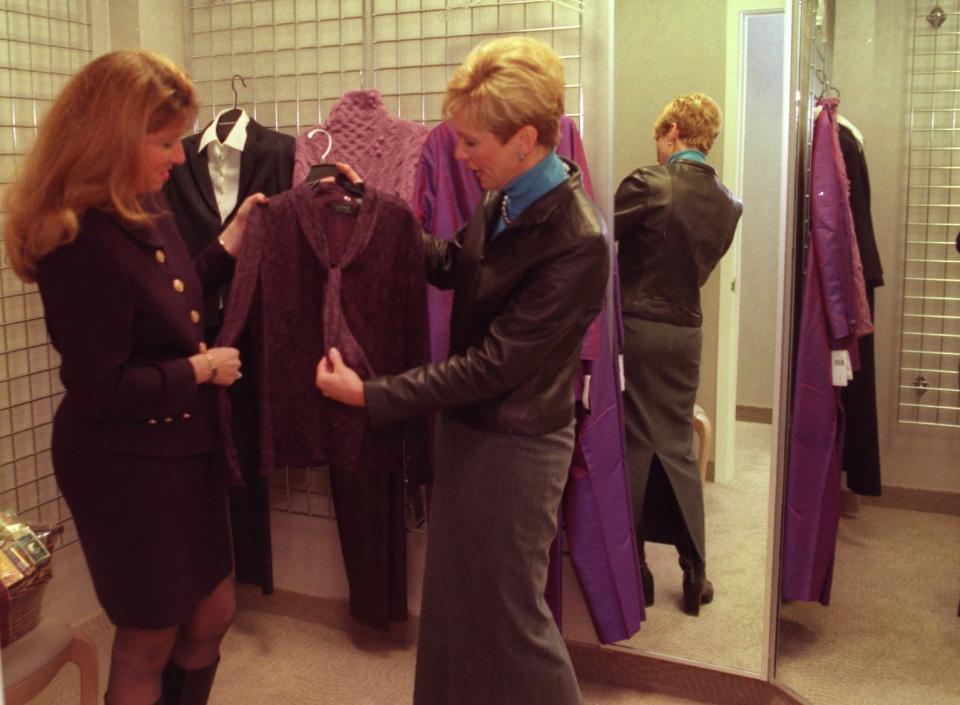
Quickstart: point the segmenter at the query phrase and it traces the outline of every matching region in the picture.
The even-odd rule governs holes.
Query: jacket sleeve
[[[461,242],[463,229],[455,235],[454,239],[450,241],[439,238],[425,231],[422,234],[425,257],[426,280],[431,284],[439,289],[452,289],[455,285],[455,276],[457,260],[461,249]]]
[[[203,296],[205,300],[219,290],[233,275],[235,267],[235,258],[215,239],[197,255],[194,261],[194,265],[203,290]]]
[[[192,365],[186,357],[140,362],[133,360],[135,299],[122,263],[92,238],[81,233],[74,243],[62,246],[41,260],[38,281],[52,343],[61,355],[60,376],[71,398],[95,421],[134,421],[175,415],[198,407],[199,391]]]
[[[554,348],[572,334],[582,336],[585,318],[590,321],[599,312],[609,268],[607,245],[601,236],[579,239],[569,248],[531,270],[522,286],[491,324],[489,331],[479,346],[471,348],[465,354],[415,368],[398,376],[375,378],[364,383],[364,393],[369,416],[374,425],[386,424],[433,410],[460,407],[501,396],[522,383]],[[584,292],[597,292],[586,300]]]
[[[657,183],[652,182],[650,173],[645,169],[637,169],[622,181],[615,195],[614,237],[616,241],[639,237],[645,234],[656,230],[657,213],[663,210],[670,201],[661,179],[656,179]]]

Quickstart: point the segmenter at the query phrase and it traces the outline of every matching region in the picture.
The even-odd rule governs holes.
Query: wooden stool
[[[705,484],[706,478],[707,467],[712,440],[712,426],[710,421],[703,409],[699,404],[695,404],[694,411],[694,429],[698,436],[699,441],[698,450],[698,468],[701,480],[701,484]]]
[[[98,665],[95,647],[85,636],[73,631],[65,623],[42,620],[39,625],[27,634],[2,650],[4,696],[6,705],[23,705],[41,693],[69,660],[75,663],[80,670],[80,705],[96,705],[98,701]]]

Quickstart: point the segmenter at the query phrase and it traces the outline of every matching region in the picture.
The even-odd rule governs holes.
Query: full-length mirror
[[[708,423],[695,425],[701,459],[706,465],[706,479],[694,490],[703,492],[702,515],[698,515],[698,497],[684,499],[684,483],[664,460],[662,470],[681,506],[682,526],[704,525],[703,550],[707,578],[712,584],[714,598],[693,617],[684,601],[683,548],[661,533],[650,536],[654,521],[649,518],[666,497],[652,467],[643,495],[642,523],[647,533],[644,553],[656,596],[641,631],[625,644],[645,652],[755,673],[763,672],[767,596],[771,571],[770,528],[771,455],[776,439],[771,424],[778,398],[775,392],[778,294],[783,286],[781,218],[786,197],[782,186],[785,112],[784,67],[785,25],[784,3],[773,0],[744,0],[653,3],[619,0],[616,4],[616,62],[615,183],[619,183],[639,168],[657,164],[660,141],[654,141],[654,125],[666,105],[682,94],[705,93],[719,105],[724,120],[718,140],[707,150],[706,163],[744,206],[734,242],[700,291],[702,314],[702,344],[696,400]],[[643,356],[631,367],[630,340],[625,366],[628,390]],[[647,336],[661,341],[680,325],[665,328]],[[623,259],[627,242],[621,238],[621,278],[630,277]],[[625,328],[630,335],[632,311],[624,310]],[[664,388],[658,394],[672,394],[677,390]]]
[[[798,156],[802,188],[797,201],[798,313],[790,447],[784,494],[783,552],[775,679],[816,705],[864,702],[881,705],[955,702],[960,690],[958,620],[960,589],[960,480],[956,458],[960,428],[957,367],[960,360],[960,256],[954,247],[960,220],[956,197],[957,181],[960,3],[924,1],[821,0],[801,3],[798,14],[800,123],[809,129]],[[817,296],[827,297],[831,283],[815,278],[833,265],[823,238],[832,222],[853,224],[873,332],[865,331],[852,351],[860,360],[851,380],[833,392],[827,384],[826,408],[809,395],[810,371],[838,345],[816,348],[817,321],[833,313],[832,304],[816,305]],[[842,187],[831,195],[830,179]],[[811,433],[824,441],[810,446]]]

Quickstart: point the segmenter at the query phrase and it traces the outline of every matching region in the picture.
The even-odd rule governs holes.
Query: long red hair
[[[111,212],[133,226],[146,223],[150,218],[138,199],[138,185],[144,181],[144,138],[148,135],[196,112],[196,95],[189,77],[168,58],[142,50],[126,50],[105,54],[85,66],[64,87],[40,125],[34,146],[20,164],[18,176],[5,190],[3,202],[5,212],[4,241],[10,265],[19,277],[28,283],[35,280],[37,263],[43,256],[76,238],[81,215],[94,206]]]

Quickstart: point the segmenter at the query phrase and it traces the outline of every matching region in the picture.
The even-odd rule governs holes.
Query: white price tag
[[[852,378],[852,366],[848,351],[844,350],[834,350],[831,354],[831,359],[832,381],[833,386],[845,387]]]

